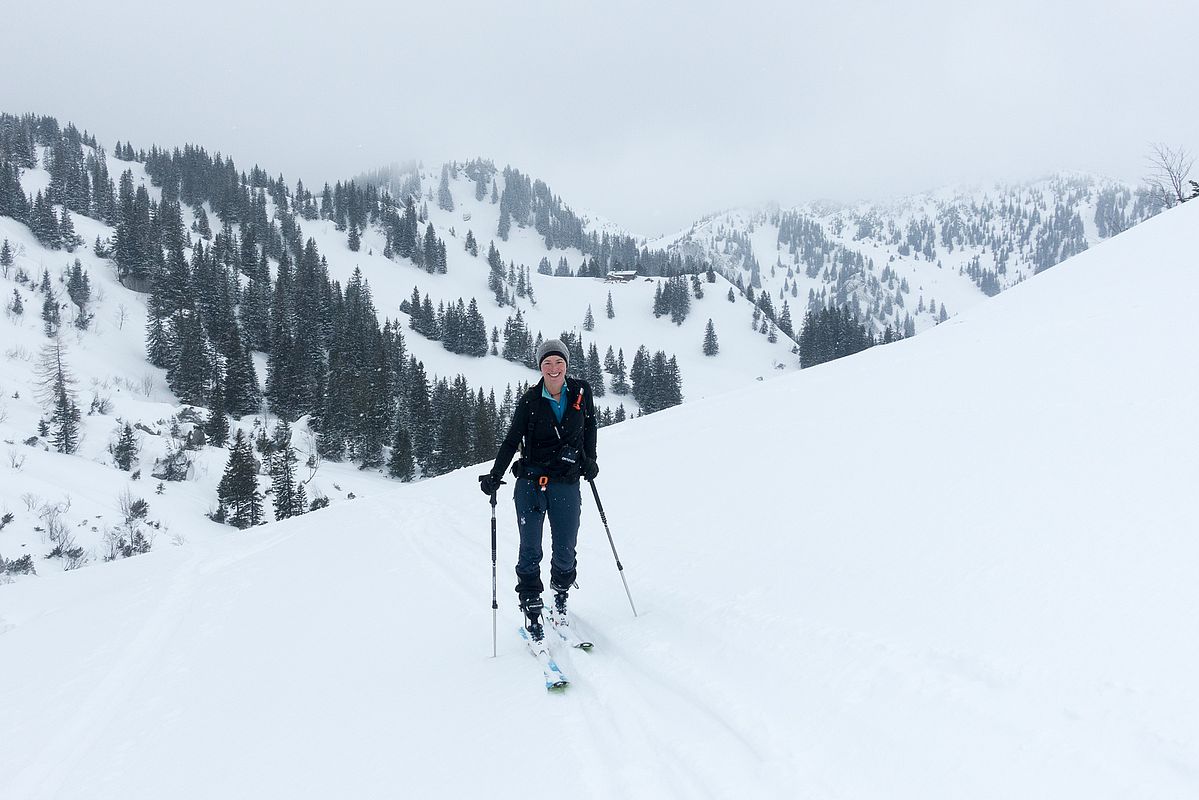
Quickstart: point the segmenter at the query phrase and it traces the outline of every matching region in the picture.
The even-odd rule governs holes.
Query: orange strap
[[[574,410],[581,410],[581,404],[583,397],[583,390],[581,387],[573,405]]]
[[[538,478],[538,484],[542,491],[544,491],[548,484],[548,476],[543,475]]]

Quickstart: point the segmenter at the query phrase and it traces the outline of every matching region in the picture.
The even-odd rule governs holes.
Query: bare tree
[[[1194,162],[1194,157],[1183,148],[1173,148],[1161,143],[1153,143],[1147,159],[1149,171],[1145,179],[1148,185],[1150,197],[1154,199],[1161,210],[1167,209],[1186,201],[1189,197],[1188,177]]]
[[[51,406],[61,391],[73,399],[75,392],[75,378],[66,363],[67,349],[60,336],[56,336],[43,346],[39,355],[39,360],[34,369],[35,381],[35,396],[43,405]]]

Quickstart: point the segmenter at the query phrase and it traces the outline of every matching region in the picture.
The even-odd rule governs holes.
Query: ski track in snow
[[[126,699],[136,690],[141,678],[153,663],[152,659],[170,632],[180,624],[180,614],[194,590],[201,561],[198,554],[193,554],[174,574],[169,593],[161,599],[132,641],[121,647],[119,657],[71,715],[52,741],[43,746],[30,764],[19,772],[13,782],[10,797],[30,798],[55,797],[68,774],[63,768],[63,755],[84,752],[100,736],[105,725]],[[129,610],[136,613],[138,606],[133,606]]]
[[[604,787],[584,790],[584,797],[724,797],[736,787],[728,785],[723,792],[713,793],[709,787],[720,783],[721,775],[750,773],[762,759],[755,745],[716,708],[688,691],[681,662],[672,671],[668,662],[655,666],[649,661],[636,659],[612,638],[596,634],[597,651],[585,654],[553,641],[552,654],[573,682],[563,695],[548,698],[560,706],[553,713],[568,736],[549,745],[550,757],[561,762],[566,752],[574,755],[572,763],[593,773],[594,783],[579,782],[580,787]],[[479,588],[449,564],[470,562],[479,558],[479,542],[469,533],[471,525],[478,526],[477,514],[447,513],[446,507],[420,501],[403,505],[405,521],[401,538],[417,560],[436,569],[465,605],[477,597]],[[707,743],[706,752],[688,753],[673,737],[671,728],[681,719]],[[515,535],[502,549],[499,583],[501,608],[515,606],[504,576],[512,573],[508,561],[515,544]],[[527,661],[528,686],[537,687],[535,663],[526,657],[524,645],[500,641],[500,656]],[[391,508],[388,498],[371,513],[381,526],[389,526],[400,508]],[[508,612],[498,626],[501,633],[519,624],[519,615]],[[654,753],[653,768],[647,770],[635,754]],[[712,758],[719,753],[718,768],[713,768]],[[499,528],[512,528],[507,518]],[[728,769],[734,759],[739,769]],[[504,512],[497,505],[497,517]]]

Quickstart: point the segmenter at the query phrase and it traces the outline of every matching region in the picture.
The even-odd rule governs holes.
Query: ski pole
[[[635,617],[638,617],[624,573],[622,565],[616,550],[614,542],[598,492],[593,480],[588,479],[601,519],[605,528],[619,573]]]
[[[493,623],[493,658],[496,658],[497,638],[496,622],[498,606],[497,601],[497,540],[496,513],[497,497],[495,491],[490,495],[491,515],[491,555],[492,577],[492,601]]]

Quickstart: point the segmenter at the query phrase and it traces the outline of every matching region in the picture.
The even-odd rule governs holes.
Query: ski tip
[[[547,683],[547,691],[559,691],[565,689],[569,685],[569,681],[562,679],[564,680],[559,680],[552,683]]]

